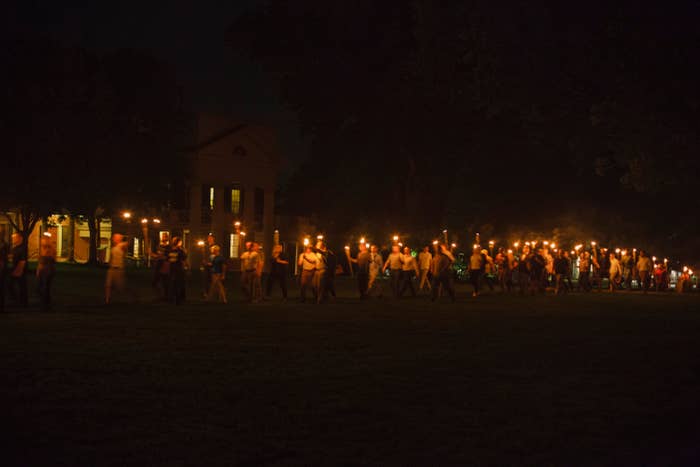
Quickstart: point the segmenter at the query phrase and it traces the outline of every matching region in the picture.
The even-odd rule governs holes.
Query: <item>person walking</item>
[[[640,285],[645,295],[648,292],[651,273],[653,270],[653,265],[651,259],[646,251],[641,250],[639,254],[639,259],[636,265],[640,281]]]
[[[224,284],[226,271],[226,265],[224,257],[220,254],[220,248],[217,244],[210,247],[211,258],[210,275],[210,287],[208,292],[206,295],[207,300],[212,300],[216,296],[217,300],[224,303],[227,303],[227,298]]]
[[[584,292],[590,292],[591,290],[590,279],[589,281],[591,264],[590,259],[590,254],[586,251],[582,251],[579,255],[579,276],[578,281],[579,289]]]
[[[481,277],[485,268],[486,260],[484,256],[477,246],[475,246],[469,259],[469,274],[470,282],[473,288],[472,297],[478,297],[480,290],[480,285]]]
[[[56,253],[56,249],[49,235],[42,235],[40,246],[39,259],[36,272],[41,311],[50,311],[51,307],[51,287],[55,273]]]
[[[305,304],[308,289],[311,288],[315,299],[317,299],[317,292],[314,287],[314,278],[318,259],[311,246],[306,246],[304,252],[299,256],[298,265],[301,269],[300,278],[300,288],[301,302]]]
[[[401,282],[399,293],[399,297],[402,297],[406,290],[409,289],[411,293],[412,297],[416,297],[416,289],[413,282],[418,273],[418,266],[415,258],[411,255],[411,251],[409,247],[404,247],[403,252],[402,259]]]
[[[616,253],[611,252],[609,256],[609,269],[608,273],[609,281],[609,288],[610,292],[614,292],[620,287],[622,280],[622,268],[619,261],[616,257]]]
[[[206,299],[211,289],[212,277],[212,265],[213,255],[212,250],[214,246],[220,247],[216,244],[215,237],[211,232],[207,237],[206,243],[202,248],[202,264],[201,268],[202,272],[202,285],[203,295]]]
[[[356,274],[358,290],[361,299],[365,299],[368,297],[369,283],[369,274],[370,254],[365,243],[360,243],[359,247],[359,251],[356,258],[352,258],[348,251],[348,260],[352,263],[357,265]]]
[[[169,287],[170,269],[170,264],[168,260],[168,256],[171,248],[169,239],[169,235],[167,232],[163,232],[160,238],[160,242],[155,253],[151,255],[154,260],[153,265],[153,272],[152,287],[156,293],[163,301],[167,301],[170,295],[168,288]]]
[[[383,258],[376,245],[371,245],[370,250],[369,275],[368,288],[369,286],[368,294],[379,298],[383,298],[383,290],[380,277],[382,270],[383,262]]]
[[[400,279],[401,275],[403,256],[400,251],[400,247],[397,245],[393,245],[391,251],[382,268],[382,274],[388,269],[390,270],[390,284],[393,298],[398,298],[399,296]]]
[[[128,245],[122,234],[116,233],[112,237],[112,241],[110,253],[109,265],[105,281],[105,304],[109,305],[112,300],[113,293],[115,289],[122,293],[124,292],[126,283],[125,272],[125,258]]]
[[[272,288],[275,282],[279,283],[282,292],[283,300],[287,301],[287,280],[289,260],[287,258],[283,250],[283,246],[280,244],[276,244],[273,248],[269,266],[269,273],[266,286],[266,291],[265,295],[268,299],[271,296]]]
[[[432,255],[428,246],[425,246],[422,250],[418,255],[419,281],[418,291],[421,292],[425,287],[429,293],[431,288],[429,277],[430,266],[432,261]]]
[[[565,255],[563,250],[559,250],[557,253],[553,263],[553,269],[555,280],[555,295],[563,294],[567,292],[568,288],[565,282],[568,275],[568,261]]]
[[[433,302],[437,299],[441,289],[449,295],[452,302],[455,303],[455,294],[453,282],[453,276],[451,267],[454,262],[454,257],[445,244],[440,244],[433,260],[433,278],[431,286],[432,294],[431,299]]]
[[[328,264],[327,263],[327,248],[324,241],[318,241],[315,248],[313,250],[317,258],[315,274],[314,275],[314,288],[316,291],[316,303],[319,304],[326,300],[328,294],[326,284]]]
[[[169,287],[170,299],[176,306],[185,302],[186,295],[185,271],[186,267],[187,255],[182,245],[180,237],[174,236],[171,241],[171,246],[168,255],[167,260],[169,264]]]

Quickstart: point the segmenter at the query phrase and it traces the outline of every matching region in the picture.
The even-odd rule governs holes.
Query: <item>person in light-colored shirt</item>
[[[397,245],[393,245],[390,253],[383,267],[382,272],[385,272],[388,268],[390,271],[390,282],[393,298],[399,298],[401,272],[403,261],[403,256],[400,251],[400,247]]]
[[[317,292],[314,287],[314,278],[318,261],[318,257],[313,251],[311,246],[306,246],[304,252],[299,256],[298,265],[301,269],[300,278],[300,285],[301,301],[303,304],[306,300],[306,295],[309,288],[311,288],[314,294],[315,299],[317,299]]]
[[[125,256],[128,245],[122,234],[115,233],[112,238],[112,244],[110,252],[110,257],[105,284],[105,305],[111,302],[113,290],[116,289],[122,292],[125,287]]]
[[[610,258],[609,279],[609,287],[611,292],[614,292],[620,285],[622,277],[622,269],[619,261],[616,257],[615,253],[611,252],[609,258]]]
[[[429,272],[432,260],[432,255],[428,246],[425,246],[418,256],[419,278],[419,285],[418,290],[421,291],[426,287],[429,292],[431,289],[430,281],[428,279]]]
[[[382,257],[376,245],[372,245],[370,248],[369,267],[368,290],[368,294],[380,297],[383,295],[381,284],[379,277],[382,270]]]
[[[651,273],[653,269],[653,265],[651,259],[646,251],[640,251],[639,256],[637,263],[637,268],[643,292],[647,293],[650,285],[650,281]]]

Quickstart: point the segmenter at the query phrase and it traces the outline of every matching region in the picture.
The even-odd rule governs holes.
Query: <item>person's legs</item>
[[[358,291],[362,300],[367,297],[368,290],[369,286],[369,277],[367,273],[363,273],[357,272],[357,279]]]
[[[470,270],[470,281],[473,288],[473,296],[477,296],[479,293],[479,283],[480,281],[481,271],[477,269],[472,269],[474,270]]]

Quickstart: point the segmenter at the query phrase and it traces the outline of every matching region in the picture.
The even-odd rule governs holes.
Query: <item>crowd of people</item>
[[[577,291],[585,293],[607,289],[611,292],[636,289],[646,294],[650,289],[661,291],[669,288],[669,273],[666,262],[657,261],[642,249],[608,251],[592,242],[590,247],[576,246],[574,250],[558,249],[548,243],[527,242],[521,248],[517,242],[512,249],[490,247],[490,251],[475,243],[470,255],[456,254],[455,245],[437,242],[425,246],[417,253],[395,241],[389,249],[361,241],[355,254],[346,245],[344,258],[335,254],[321,237],[314,245],[305,239],[303,251],[297,257],[297,277],[301,302],[322,303],[336,299],[335,279],[340,273],[355,276],[359,299],[383,298],[385,286],[393,299],[426,294],[434,301],[443,296],[456,301],[455,279],[464,279],[471,283],[471,297],[478,297],[484,287],[504,293],[543,294],[549,289],[556,295]],[[288,283],[292,262],[280,244],[275,244],[267,261],[257,242],[247,242],[240,258],[240,283],[242,296],[249,302],[256,303],[271,297],[275,286],[279,287],[284,301],[288,299]],[[178,305],[186,300],[186,279],[190,264],[181,237],[163,235],[158,246],[150,255],[153,272],[151,284],[156,296],[161,300]],[[0,241],[0,310],[4,310],[6,290],[12,300],[25,308],[28,303],[27,275],[29,270],[22,235],[13,234],[11,247]],[[209,235],[206,241],[201,243],[202,298],[227,303],[226,276],[232,271],[213,235]],[[126,280],[127,238],[115,232],[112,241],[104,286],[104,303],[111,304],[115,293],[135,297]],[[50,235],[41,236],[36,276],[37,289],[42,311],[51,308],[51,285],[55,273],[56,253]],[[676,291],[685,292],[692,288],[691,271],[685,268],[676,280]]]

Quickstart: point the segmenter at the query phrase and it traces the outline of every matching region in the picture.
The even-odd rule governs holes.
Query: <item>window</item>
[[[225,205],[226,211],[232,214],[237,217],[241,216],[243,212],[243,196],[244,192],[242,186],[239,184],[234,184],[227,187],[225,193]]]
[[[240,238],[239,234],[233,233],[234,234],[230,234],[230,246],[229,250],[230,254],[229,253],[230,258],[239,258]]]
[[[256,231],[262,231],[264,228],[264,189],[256,187],[254,193],[254,222]]]
[[[212,215],[214,208],[215,198],[215,194],[214,187],[209,185],[202,185],[201,196],[201,222],[204,224],[210,224],[212,219]]]

